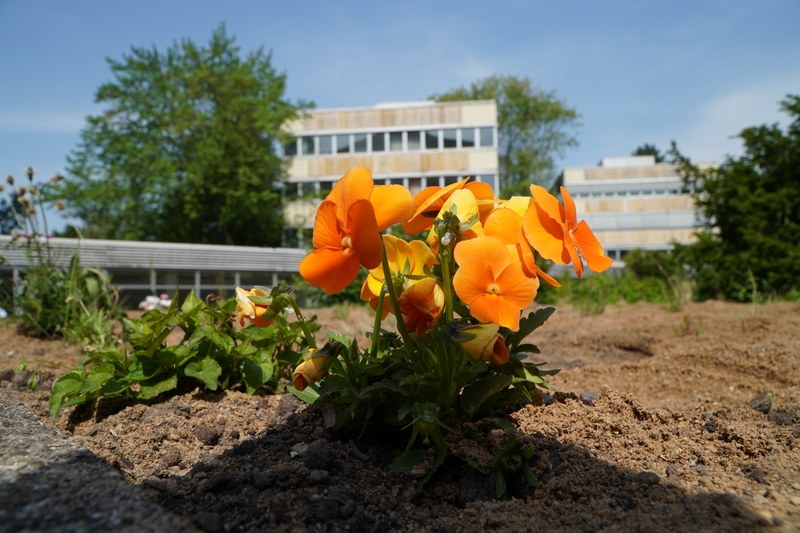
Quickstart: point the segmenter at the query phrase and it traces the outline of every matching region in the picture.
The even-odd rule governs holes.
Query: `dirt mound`
[[[376,531],[383,530],[456,531],[506,530],[599,531],[800,531],[800,305],[784,303],[755,306],[710,302],[690,305],[676,314],[648,304],[612,306],[599,316],[585,317],[570,308],[560,308],[531,341],[537,343],[548,366],[565,369],[551,380],[557,391],[544,406],[529,406],[513,414],[524,445],[535,450],[530,464],[539,481],[534,490],[514,486],[517,498],[494,500],[492,481],[458,461],[449,462],[420,495],[415,491],[419,474],[390,472],[387,467],[395,451],[389,444],[356,437],[335,439],[323,429],[320,413],[289,396],[248,396],[239,392],[185,394],[154,405],[105,403],[97,412],[75,411],[63,415],[55,425],[72,441],[88,447],[164,508],[188,518],[205,531],[244,530]],[[17,337],[11,327],[1,325],[0,384],[45,420],[48,382],[56,370],[78,359],[73,349]],[[360,309],[339,308],[316,311],[322,322],[351,336],[370,328],[371,314]],[[481,454],[495,436],[477,427],[460,436],[466,453]],[[38,372],[43,382],[34,392],[27,387],[32,372]],[[25,370],[14,369],[22,358],[28,362]]]

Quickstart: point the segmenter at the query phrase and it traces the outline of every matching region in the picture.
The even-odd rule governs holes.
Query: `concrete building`
[[[696,211],[694,201],[683,184],[675,165],[655,162],[654,156],[633,156],[616,158],[604,158],[598,167],[566,168],[559,181],[568,189],[574,200],[579,217],[586,220],[610,257],[619,265],[627,252],[633,249],[670,250],[673,242],[690,243],[694,241],[694,232],[696,228]]]
[[[284,246],[303,246],[309,244],[317,205],[331,189],[334,183],[353,167],[362,166],[371,169],[376,184],[402,184],[414,193],[429,185],[446,185],[468,176],[489,183],[498,191],[497,116],[496,103],[492,100],[438,103],[429,101],[382,104],[367,108],[323,109],[309,111],[306,116],[284,126],[297,137],[294,142],[284,146],[284,155],[289,158],[288,177],[284,185],[284,208],[288,229],[284,238]]]

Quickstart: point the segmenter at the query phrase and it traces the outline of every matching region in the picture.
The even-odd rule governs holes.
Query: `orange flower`
[[[299,269],[301,275],[305,280],[331,294],[338,292],[350,284],[356,278],[360,264],[370,269],[380,265],[382,254],[380,231],[395,223],[405,220],[412,214],[414,206],[412,195],[401,185],[374,186],[370,170],[357,166],[340,179],[318,209],[315,220],[313,236],[313,252],[301,261]]]
[[[437,279],[428,277],[409,285],[398,298],[398,302],[402,318],[408,330],[415,332],[418,337],[422,337],[432,328],[436,325],[444,307],[444,293]]]
[[[317,382],[327,376],[328,369],[335,358],[330,356],[326,353],[320,353],[315,355],[315,350],[311,349],[309,357],[301,362],[295,369],[293,373],[293,387],[299,391],[304,390],[307,386]]]
[[[505,344],[504,339],[498,332],[500,327],[496,324],[484,323],[463,328],[460,332],[468,334],[471,337],[467,340],[458,342],[473,360],[480,360],[497,365],[505,364],[509,358],[509,351]]]
[[[407,234],[412,235],[430,228],[447,200],[455,191],[463,189],[470,190],[478,201],[480,209],[480,220],[483,221],[493,207],[495,202],[492,187],[486,183],[473,181],[468,183],[468,177],[458,182],[443,187],[429,186],[419,192],[414,198],[415,206],[415,211],[409,220],[403,224],[403,231]]]
[[[589,269],[598,272],[605,271],[612,263],[612,259],[604,255],[604,250],[585,221],[578,222],[574,202],[565,187],[560,188],[564,204],[560,204],[556,197],[539,185],[530,185],[531,193],[534,199],[523,217],[523,228],[526,238],[543,257],[560,264],[572,263],[578,277],[582,276],[584,267],[581,256],[585,259]]]
[[[520,258],[524,272],[530,277],[539,277],[554,287],[560,287],[560,283],[538,267],[530,244],[525,237],[523,230],[523,219],[515,208],[502,206],[493,210],[486,220],[484,227],[485,235],[497,237],[506,245],[514,246]]]
[[[240,326],[244,327],[252,323],[254,325],[258,327],[265,327],[271,324],[274,320],[267,320],[264,316],[270,306],[263,304],[255,304],[250,300],[249,296],[257,296],[261,297],[268,296],[265,292],[255,288],[246,291],[239,287],[235,288],[237,305],[236,314]]]
[[[459,268],[454,275],[453,284],[456,294],[469,307],[471,315],[482,322],[490,322],[515,330],[519,329],[520,311],[532,303],[538,288],[538,280],[525,275],[518,257],[510,252],[506,245],[499,238],[485,236],[459,242],[455,249],[454,256]]]
[[[393,277],[402,280],[403,290],[411,284],[415,283],[415,279],[425,275],[426,268],[431,270],[436,261],[434,255],[424,242],[417,240],[407,242],[391,235],[384,235],[383,240],[386,252],[386,260]],[[377,308],[378,299],[382,291],[384,280],[384,274],[382,265],[370,270],[362,287],[361,296],[362,300],[368,300],[373,309]],[[388,302],[388,296],[384,295],[383,318],[392,310]]]

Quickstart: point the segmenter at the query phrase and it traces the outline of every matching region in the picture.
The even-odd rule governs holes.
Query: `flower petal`
[[[561,186],[560,191],[562,196],[564,209],[564,221],[567,228],[574,229],[577,225],[577,217],[575,204],[568,191],[565,187]]]
[[[340,221],[337,218],[337,209],[335,203],[325,200],[319,206],[315,218],[312,242],[314,248],[324,248],[337,249],[342,248],[342,241],[344,234]]]
[[[428,229],[432,225],[442,206],[446,200],[453,191],[463,188],[469,180],[466,178],[458,182],[446,186],[442,188],[434,186],[428,187],[419,192],[415,198],[415,211],[409,219],[403,224],[403,229],[406,234],[412,235]]]
[[[608,269],[611,265],[613,261],[610,257],[604,255],[604,250],[599,242],[585,221],[581,221],[573,233],[573,239],[580,252],[586,260],[588,267],[595,272],[602,272]]]
[[[570,258],[564,242],[565,236],[565,228],[558,220],[553,218],[538,202],[533,202],[523,216],[523,229],[525,237],[532,247],[538,251],[541,256],[559,264],[569,264]]]
[[[373,205],[379,230],[381,231],[394,224],[408,220],[414,213],[414,200],[411,194],[406,188],[401,185],[378,185],[373,188],[371,196],[369,197],[370,201]]]
[[[518,243],[519,238],[519,234],[522,230],[522,217],[511,209],[495,209],[488,217],[483,227],[485,235],[497,237],[506,245]]]
[[[381,263],[382,253],[382,243],[372,204],[367,200],[357,200],[348,208],[346,230],[350,238],[352,251],[358,256],[358,261],[367,268],[375,268]]]
[[[343,249],[320,248],[315,250],[301,261],[299,268],[300,275],[307,281],[313,285],[324,290],[326,294],[333,294],[345,288],[356,278],[359,268],[359,257],[353,253],[346,254]]]
[[[332,201],[337,207],[337,218],[345,221],[349,206],[358,200],[365,200],[369,199],[372,193],[374,184],[371,171],[363,167],[355,167],[349,171],[339,180],[334,185],[326,200]]]

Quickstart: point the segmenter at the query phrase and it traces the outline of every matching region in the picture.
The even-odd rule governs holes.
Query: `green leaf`
[[[181,311],[186,315],[192,316],[200,310],[205,306],[204,302],[196,295],[194,291],[190,291],[184,300],[181,306]],[[173,301],[177,301],[177,298],[173,298]]]
[[[189,342],[193,344],[202,340],[206,339],[216,346],[218,348],[225,353],[229,353],[233,351],[235,347],[235,342],[230,336],[222,333],[218,330],[208,325],[201,325],[194,331]]]
[[[245,359],[243,362],[243,372],[246,390],[248,394],[252,394],[271,379],[274,372],[274,364],[270,361],[257,362],[251,359]]]
[[[140,389],[136,396],[140,400],[147,400],[158,396],[163,393],[167,392],[176,388],[178,383],[177,375],[173,374],[165,379],[158,380],[154,379],[144,382],[140,384]]]
[[[540,349],[536,345],[529,343],[524,343],[526,344],[521,344],[517,346],[513,349],[513,353],[531,353],[540,354]]]
[[[83,380],[83,376],[78,370],[73,370],[56,379],[52,387],[49,403],[49,411],[52,419],[56,419],[61,408],[63,399],[78,394],[81,388]]]
[[[489,400],[496,394],[508,387],[512,382],[513,376],[506,374],[489,374],[477,380],[478,381],[464,388],[459,401],[460,407],[470,418]]]
[[[512,353],[516,352],[515,348],[529,335],[540,326],[555,312],[555,308],[551,307],[539,309],[530,313],[525,317],[520,320],[519,328],[516,332],[510,333],[505,336],[505,341],[507,346]]]
[[[218,384],[218,379],[223,371],[217,361],[210,357],[206,357],[198,361],[189,363],[184,369],[184,375],[200,380],[210,390],[217,390]]]
[[[302,391],[300,391],[293,386],[287,386],[287,390],[300,400],[308,404],[313,404],[320,396],[319,392],[312,386],[307,387]]]

